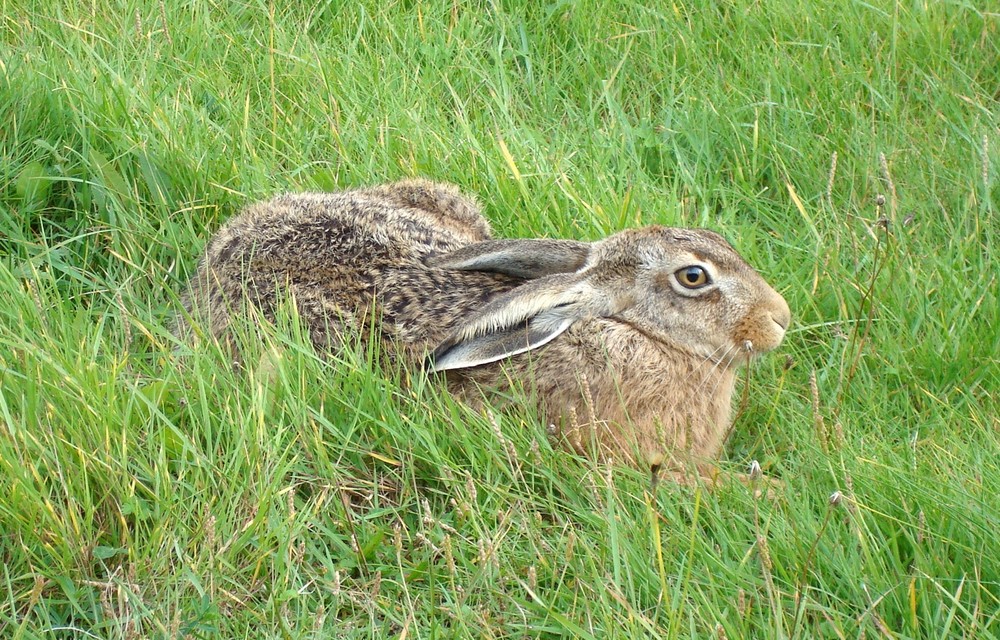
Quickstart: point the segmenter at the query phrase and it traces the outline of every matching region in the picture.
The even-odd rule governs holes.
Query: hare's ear
[[[429,371],[441,371],[475,366],[492,362],[543,346],[568,329],[575,321],[589,317],[605,317],[615,312],[615,302],[608,296],[598,291],[578,274],[558,274],[530,282],[507,293],[492,301],[465,322],[429,356],[426,366]]]
[[[532,279],[559,273],[570,273],[579,270],[585,263],[592,247],[589,243],[558,239],[504,239],[479,242],[449,253],[429,258],[424,263],[432,267],[468,271],[488,271],[528,279]]]

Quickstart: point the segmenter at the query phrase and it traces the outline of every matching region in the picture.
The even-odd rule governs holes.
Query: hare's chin
[[[718,351],[709,358],[718,366],[727,368],[738,367],[747,364],[759,354],[752,347],[748,350],[747,345],[734,345],[724,351]]]
[[[739,364],[746,364],[776,349],[780,344],[783,341],[780,338],[763,341],[755,341],[747,339],[740,342],[733,346],[728,356],[732,363]]]

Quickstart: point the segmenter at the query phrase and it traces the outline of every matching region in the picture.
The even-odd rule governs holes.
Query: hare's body
[[[720,367],[708,359],[691,357],[614,321],[594,319],[575,324],[557,339],[537,351],[513,355],[500,375],[496,367],[479,367],[448,373],[450,390],[465,398],[477,399],[477,387],[506,389],[509,379],[524,381],[523,386],[537,397],[541,412],[560,440],[579,452],[587,452],[595,446],[600,453],[653,464],[679,465],[691,461],[712,461],[718,458],[728,430],[732,389],[735,381],[735,367]]]
[[[419,180],[342,193],[285,195],[250,207],[225,226],[210,243],[185,301],[190,312],[217,337],[226,338],[232,316],[248,304],[271,318],[280,299],[290,295],[316,347],[334,351],[348,333],[370,341],[369,328],[376,325],[386,353],[413,366],[423,364],[445,373],[450,391],[473,403],[516,382],[537,399],[540,413],[571,446],[653,465],[716,459],[728,431],[731,399],[737,365],[780,344],[790,316],[787,305],[723,239],[712,232],[655,227],[627,230],[593,244],[562,240],[491,240],[489,225],[472,202],[452,187]]]

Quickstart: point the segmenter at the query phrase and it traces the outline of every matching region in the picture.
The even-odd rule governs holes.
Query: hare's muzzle
[[[781,295],[775,291],[761,310],[763,320],[759,337],[756,346],[758,352],[764,352],[772,350],[780,345],[791,321],[791,313],[788,304]]]
[[[786,301],[778,294],[776,294],[776,300],[777,304],[775,309],[772,309],[769,313],[772,321],[780,327],[782,338],[791,321],[791,313]]]
[[[772,290],[770,295],[749,311],[740,324],[735,340],[738,347],[747,359],[772,350],[778,347],[781,343],[791,320],[791,314],[787,303],[781,295]]]

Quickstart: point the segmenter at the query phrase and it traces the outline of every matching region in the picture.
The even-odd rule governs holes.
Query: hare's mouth
[[[724,368],[728,368],[747,364],[760,354],[753,347],[751,341],[745,341],[741,344],[737,344],[717,349],[706,357],[720,367]]]
[[[716,368],[727,369],[746,365],[770,349],[757,349],[751,340],[743,340],[713,348],[709,347],[702,351],[698,352],[698,356],[706,362],[711,362]]]

